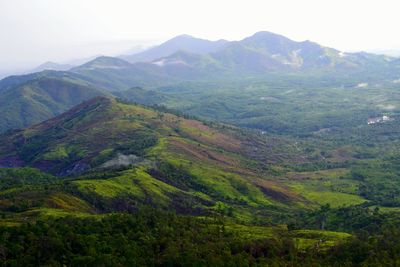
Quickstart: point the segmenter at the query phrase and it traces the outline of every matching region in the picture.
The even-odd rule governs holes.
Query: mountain
[[[271,62],[275,62],[281,66],[285,66],[291,69],[306,70],[355,70],[365,68],[369,62],[385,64],[389,58],[387,57],[363,53],[347,53],[331,48],[322,46],[316,43],[309,41],[297,42],[280,35],[268,32],[259,32],[239,42],[244,48],[257,52],[260,56]],[[369,57],[367,60],[365,56]]]
[[[67,76],[70,74],[66,72],[65,72],[46,70],[45,71],[27,74],[21,75],[12,75],[0,80],[0,91],[5,90],[23,83],[42,77],[62,77]]]
[[[29,72],[40,72],[46,70],[65,71],[66,71],[74,67],[74,65],[68,64],[61,64],[49,61],[50,62],[46,62],[38,66]]]
[[[92,60],[74,68],[73,70],[78,70],[91,69],[89,70],[96,69],[119,69],[128,68],[132,66],[130,63],[124,60],[118,58],[105,56],[99,56]]]
[[[249,126],[258,125],[263,129],[271,127],[257,121],[264,121],[265,115],[259,114],[250,123],[247,117],[239,120],[237,116],[240,110],[232,110],[232,104],[220,103],[224,98],[213,106],[203,102],[217,96],[216,92],[201,90],[196,94],[189,93],[183,98],[176,88],[184,91],[197,86],[193,84],[206,82],[205,87],[210,87],[211,82],[225,87],[233,80],[245,80],[251,77],[266,79],[271,75],[280,80],[288,82],[282,86],[286,87],[293,75],[299,79],[307,80],[314,79],[316,75],[321,76],[321,86],[328,86],[323,80],[332,81],[335,86],[353,86],[362,83],[378,83],[398,80],[400,64],[398,59],[361,52],[357,53],[344,53],[309,41],[299,42],[293,41],[283,36],[267,32],[259,32],[238,42],[226,42],[216,51],[200,54],[182,50],[178,50],[167,56],[147,62],[130,63],[120,58],[101,56],[74,68],[69,71],[58,71],[50,70],[24,75],[8,77],[0,81],[0,98],[5,104],[3,108],[22,98],[23,107],[38,106],[34,99],[25,97],[20,88],[26,88],[31,81],[35,90],[43,90],[45,96],[48,88],[41,88],[46,83],[37,83],[36,79],[60,79],[64,90],[71,80],[73,88],[76,84],[109,92],[119,97],[126,97],[138,103],[152,104],[166,104],[171,107],[191,112],[196,115],[213,118],[217,115],[229,118],[228,122],[238,123]],[[90,96],[99,95],[98,90],[93,94],[89,94],[65,105],[56,105],[51,101],[40,101],[39,109],[33,108],[27,113],[22,112],[22,106],[8,109],[9,118],[3,117],[0,126],[1,131],[17,127],[24,127],[57,114],[76,104]],[[180,36],[161,46],[169,47],[180,42],[179,40],[192,40],[192,37]],[[152,99],[151,94],[158,94],[156,90],[175,92],[167,97],[158,95]],[[128,89],[139,87],[152,91],[135,92]],[[215,105],[222,107],[221,113],[210,112],[216,109]],[[14,93],[10,90],[15,87],[19,87]],[[26,119],[22,119],[23,114],[29,114]],[[285,129],[286,119],[282,124]],[[137,100],[132,98],[136,94]],[[9,101],[14,96],[15,100]],[[157,103],[155,99],[162,101]],[[30,113],[32,111],[42,111]]]
[[[69,73],[95,86],[108,91],[126,90],[132,87],[145,87],[156,88],[191,81],[231,79],[244,78],[249,75],[263,76],[272,73],[280,73],[284,75],[307,75],[311,77],[316,74],[348,76],[351,71],[353,75],[375,79],[397,79],[399,65],[394,58],[366,53],[347,53],[323,46],[309,41],[297,42],[280,35],[267,32],[259,32],[240,41],[230,42],[222,41],[223,45],[215,45],[215,43],[186,36],[179,36],[153,49],[157,51],[168,51],[164,53],[154,53],[153,57],[146,62],[131,63],[123,59],[119,58],[100,56],[80,66],[71,69]],[[185,49],[185,47],[178,47],[178,44],[193,43],[209,43],[209,49]],[[24,79],[29,76],[22,76],[25,78],[7,78],[0,82],[0,90],[4,85],[19,79]]]
[[[240,41],[225,42],[216,49],[203,53],[175,46],[166,53],[160,53],[150,58],[146,59],[149,70],[163,73],[167,77],[184,81],[204,79],[217,79],[222,76],[235,77],[250,75],[264,75],[270,73],[292,73],[310,75],[317,73],[324,73],[334,75],[346,75],[350,72],[361,76],[370,75],[377,77],[395,76],[395,69],[399,68],[395,58],[381,55],[376,55],[363,52],[355,53],[349,53],[326,47],[310,41],[298,42],[277,34],[263,31],[255,34]],[[168,42],[152,49],[157,51],[170,42]],[[176,39],[186,39],[189,37],[185,36]],[[155,64],[160,69],[154,69]]]
[[[229,42],[225,40],[211,41],[207,40],[193,37],[189,35],[179,35],[159,45],[136,54],[122,56],[120,57],[132,63],[137,62],[149,62],[159,58],[165,57],[170,55],[180,50],[181,50],[196,54],[205,54],[216,51],[220,49]]]
[[[144,89],[139,87],[134,87],[129,89],[121,91],[117,91],[113,92],[113,96],[136,103],[151,106],[157,105],[172,106],[178,101],[176,96],[170,96],[166,94],[161,93],[157,91]]]
[[[0,132],[10,129],[23,128],[50,118],[63,112],[75,105],[83,101],[98,95],[107,95],[107,93],[73,80],[56,78],[40,77],[17,85],[8,89],[0,91],[0,112],[2,115],[0,118]]]
[[[84,102],[56,117],[21,131],[10,132],[1,136],[0,153],[0,167],[35,167],[45,172],[60,176],[74,176],[99,172],[105,174],[104,178],[88,179],[78,179],[74,184],[83,195],[96,194],[99,198],[116,199],[122,194],[139,203],[151,202],[156,206],[165,206],[187,212],[198,212],[202,210],[212,210],[219,200],[234,209],[238,216],[251,216],[249,212],[250,207],[265,213],[272,205],[285,211],[298,206],[298,202],[308,202],[281,184],[268,179],[262,171],[269,164],[276,164],[288,160],[296,160],[290,153],[279,153],[279,159],[274,156],[274,150],[279,143],[284,144],[276,139],[271,140],[249,133],[245,135],[233,127],[216,124],[209,126],[199,121],[185,118],[137,105],[121,102],[111,98],[97,97]]]
[[[332,49],[323,47],[315,43],[308,41],[300,42],[296,42],[280,35],[268,32],[259,32],[247,38],[246,38],[239,42],[244,48],[257,53],[259,57],[264,59],[265,61],[273,62],[280,67],[296,68],[319,67],[333,63],[332,62],[332,57],[335,56],[339,57],[339,51]]]
[[[231,42],[224,44],[224,46],[216,51],[208,53],[210,60],[215,62],[221,70],[230,73],[242,74],[246,73],[261,74],[273,71],[285,72],[290,71],[358,71],[368,69],[366,68],[381,66],[388,67],[392,58],[385,56],[381,56],[364,53],[346,53],[314,43],[309,41],[297,42],[280,35],[268,32],[259,32],[240,41]],[[200,59],[196,62],[183,60],[180,63],[195,67],[199,69],[200,62],[204,59]],[[159,62],[165,60],[159,58]]]
[[[176,78],[167,75],[164,70],[155,64],[145,63],[138,63],[132,64],[120,58],[101,56],[80,66],[73,68],[70,72],[82,79],[96,86],[108,91],[126,90],[132,87],[139,87],[152,85],[153,86],[165,84],[169,81],[176,80]]]
[[[68,73],[97,87],[110,91],[126,90],[132,87],[157,87],[180,83],[181,82],[229,78],[244,78],[249,75],[266,75],[270,73],[280,73],[285,75],[298,74],[311,76],[322,73],[333,76],[355,74],[362,77],[370,77],[378,79],[398,79],[399,60],[387,56],[370,54],[365,52],[349,53],[326,47],[310,41],[297,42],[280,35],[268,32],[259,32],[240,41],[229,42],[225,41],[210,41],[199,39],[185,35],[174,38],[162,44],[137,55],[143,57],[143,60],[131,60],[127,58],[120,58],[100,56],[82,65],[72,68]],[[14,76],[6,78],[0,81],[0,89],[37,76],[57,75],[53,72],[46,71],[31,75]]]

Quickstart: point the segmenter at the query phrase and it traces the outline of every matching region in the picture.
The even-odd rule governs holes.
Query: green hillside
[[[108,95],[106,93],[75,81],[66,79],[54,78],[47,78],[43,77],[35,80],[29,81],[2,91],[0,93],[0,111],[2,115],[0,119],[0,132],[10,129],[23,128],[43,121],[61,113],[83,101],[99,95]]]
[[[396,92],[399,76],[399,60],[390,57],[364,53],[344,53],[309,41],[296,42],[283,36],[267,32],[259,32],[240,41],[227,42],[216,50],[212,49],[206,53],[196,53],[190,50],[172,49],[170,54],[155,59],[149,62],[130,63],[120,58],[101,56],[69,71],[46,71],[24,75],[8,77],[0,81],[0,102],[6,115],[0,119],[0,132],[10,129],[21,128],[37,123],[63,112],[84,100],[97,95],[105,95],[106,90],[115,96],[148,105],[164,105],[188,114],[245,127],[255,128],[270,132],[303,135],[323,129],[360,124],[370,117],[377,116],[387,111],[392,114],[395,103],[398,99]],[[139,87],[144,89],[130,90]],[[54,95],[57,90],[59,96]]]
[[[85,102],[54,118],[26,129],[3,134],[0,149],[0,167],[33,167],[60,177],[77,177],[71,184],[80,192],[87,195],[95,195],[105,200],[126,196],[141,204],[150,203],[159,206],[190,212],[201,212],[222,209],[231,216],[245,220],[251,220],[256,209],[258,216],[273,216],[273,210],[278,209],[282,215],[294,209],[314,208],[327,204],[333,207],[373,203],[388,206],[399,205],[396,196],[390,197],[393,192],[384,184],[398,172],[395,159],[397,144],[385,139],[375,139],[382,130],[397,137],[398,125],[389,123],[374,130],[365,128],[365,136],[357,140],[355,135],[348,132],[326,133],[309,138],[298,139],[245,130],[222,124],[202,122],[138,105],[131,104],[111,98],[98,97]],[[386,174],[378,180],[373,176],[372,167]],[[339,140],[342,135],[352,136],[352,144]],[[380,145],[373,149],[367,147],[366,140]],[[400,185],[393,179],[391,189],[397,191]],[[335,143],[329,140],[336,137]]]
[[[288,208],[287,204],[301,199],[283,185],[275,184],[269,189],[267,165],[268,162],[282,163],[297,156],[289,151],[278,160],[272,155],[275,144],[270,143],[271,149],[260,150],[259,160],[249,160],[255,148],[269,142],[258,135],[241,133],[238,129],[222,125],[208,126],[201,122],[131,104],[125,104],[109,98],[96,98],[81,104],[64,114],[22,131],[4,135],[1,147],[0,162],[7,167],[31,166],[59,176],[73,176],[107,170],[115,170],[110,174],[104,173],[101,179],[95,178],[79,180],[73,183],[78,190],[86,194],[95,194],[105,199],[113,199],[122,195],[130,196],[140,203],[150,202],[162,206],[170,206],[185,210],[210,210],[222,208],[228,210],[255,208],[262,211],[274,206]],[[235,214],[248,220],[248,211]],[[114,172],[120,169],[133,169]]]
[[[199,260],[208,254],[207,262],[223,265],[220,261],[229,259],[263,265],[275,263],[305,266],[317,262],[328,266],[341,260],[345,263],[353,259],[339,254],[351,244],[360,244],[359,230],[376,235],[385,224],[389,227],[399,221],[397,214],[387,210],[399,204],[392,192],[400,187],[394,180],[388,188],[381,187],[398,173],[395,157],[381,159],[385,164],[372,156],[380,151],[369,151],[369,158],[361,158],[353,153],[367,153],[365,148],[326,147],[320,139],[310,141],[259,133],[223,124],[204,122],[111,98],[97,97],[80,104],[60,115],[29,128],[1,135],[0,156],[0,172],[0,231],[7,234],[0,245],[7,254],[6,264],[31,264],[35,262],[62,262],[73,265],[94,264],[106,260],[110,266],[117,264],[164,264]],[[37,255],[42,249],[27,238],[26,231],[36,240],[47,240],[61,251],[70,255],[67,259],[58,257],[56,251]],[[332,156],[318,157],[309,149],[315,147],[328,150]],[[94,242],[85,249],[77,250],[65,246],[72,237],[76,246],[86,246],[84,242]],[[108,242],[109,257],[101,256],[103,250],[97,245]],[[374,177],[372,168],[386,175],[381,182]],[[372,244],[368,249],[381,253],[380,248]],[[255,251],[269,251],[274,250],[275,254],[260,254]],[[363,256],[363,260],[374,261],[374,257]],[[126,244],[116,250],[115,242]],[[351,217],[351,223],[343,223]],[[349,255],[358,255],[362,250]],[[384,205],[383,213],[378,210]]]

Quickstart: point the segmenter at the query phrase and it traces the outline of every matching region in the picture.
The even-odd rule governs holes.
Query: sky
[[[77,59],[87,58],[98,55],[109,55],[113,56],[126,53],[133,48],[154,45],[180,34],[187,34],[211,40],[223,39],[232,40],[239,40],[258,31],[269,31],[284,35],[296,41],[309,40],[344,51],[373,51],[400,50],[400,34],[398,34],[400,1],[390,0],[300,0],[280,0],[276,1],[260,0],[140,0],[0,0],[0,74],[26,70],[47,61],[66,62]]]

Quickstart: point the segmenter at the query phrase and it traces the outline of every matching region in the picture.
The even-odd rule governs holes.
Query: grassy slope
[[[329,204],[333,207],[361,204],[367,200],[358,195],[360,183],[354,180],[344,178],[350,171],[346,169],[331,169],[329,170],[310,172],[298,172],[288,173],[289,185],[291,188],[305,198],[317,204],[322,205]]]
[[[245,216],[240,212],[242,208],[264,209],[272,206],[285,207],[287,203],[282,203],[272,195],[268,195],[256,181],[266,179],[257,167],[248,160],[244,142],[233,128],[216,126],[211,127],[199,122],[135,105],[126,104],[105,98],[98,98],[87,102],[60,116],[20,132],[3,137],[8,140],[1,150],[3,160],[13,155],[13,160],[23,165],[33,166],[55,174],[76,174],[89,168],[100,168],[103,163],[120,155],[136,155],[138,159],[134,170],[119,173],[117,177],[101,180],[96,179],[76,182],[81,191],[86,193],[91,192],[106,198],[111,198],[123,195],[130,195],[142,202],[150,201],[164,206],[175,201],[181,197],[191,203],[206,203],[218,209],[217,202],[225,203],[225,209],[233,208],[236,216]],[[176,180],[168,178],[169,172],[158,170],[160,165],[167,165],[188,178],[183,185],[176,184]],[[287,201],[295,203],[296,199],[291,199],[289,194]],[[246,211],[246,216],[250,216],[250,212]]]
[[[96,171],[83,176],[70,178],[63,183],[58,180],[48,183],[47,179],[38,179],[38,185],[10,188],[2,192],[0,199],[6,213],[3,224],[10,225],[32,218],[53,216],[60,217],[71,215],[79,217],[94,216],[99,213],[150,204],[156,207],[172,209],[187,213],[213,213],[224,214],[243,222],[250,222],[255,217],[264,218],[306,207],[311,203],[323,204],[327,201],[333,205],[354,204],[364,200],[354,195],[355,191],[341,192],[332,188],[332,184],[341,189],[343,181],[356,187],[357,183],[338,178],[346,174],[347,170],[342,169],[325,172],[291,172],[286,175],[292,181],[280,180],[263,171],[257,159],[249,160],[251,146],[260,147],[261,142],[267,142],[268,138],[256,135],[250,137],[234,128],[221,125],[210,125],[135,105],[125,104],[112,99],[98,98],[87,102],[60,116],[20,132],[3,136],[6,141],[2,146],[1,159],[13,156],[25,165],[38,167],[58,174],[78,164],[86,164]],[[348,237],[344,234],[290,232],[299,247],[330,246]],[[120,170],[98,169],[106,161],[114,158],[119,154],[136,154],[140,161]],[[249,238],[263,238],[267,233],[278,234],[269,227],[255,227],[233,224],[231,229]],[[324,202],[310,194],[321,189],[336,196],[329,199],[324,195]],[[292,156],[278,155],[284,159]],[[272,144],[269,152],[274,152]],[[270,160],[274,155],[266,155]],[[261,149],[258,154],[267,152]],[[301,185],[305,189],[297,190]],[[319,239],[325,240],[321,245]],[[278,169],[280,163],[275,162]],[[250,144],[248,139],[254,139]]]
[[[249,208],[255,208],[263,213],[273,207],[281,209],[300,208],[314,205],[329,204],[334,207],[344,205],[358,204],[367,200],[359,196],[360,182],[348,177],[349,169],[330,169],[323,172],[285,172],[291,168],[289,164],[301,163],[308,160],[290,139],[283,139],[243,132],[231,127],[217,124],[211,125],[136,105],[127,104],[106,98],[97,98],[83,104],[60,116],[21,132],[4,136],[4,143],[1,149],[0,163],[8,160],[18,165],[26,165],[36,167],[51,173],[63,175],[76,175],[89,169],[100,170],[102,164],[121,155],[137,155],[137,160],[133,164],[134,170],[119,173],[117,177],[106,175],[99,179],[76,181],[77,186],[85,193],[91,192],[106,198],[114,198],[123,195],[130,195],[141,203],[152,202],[162,206],[175,205],[180,196],[197,207],[220,210],[247,220],[252,216]],[[286,152],[282,153],[281,144],[286,146]]]
[[[221,125],[210,125],[135,105],[126,104],[103,98],[99,98],[85,103],[63,115],[23,131],[3,136],[5,141],[2,146],[2,159],[13,156],[15,161],[23,165],[34,166],[58,174],[69,174],[64,170],[70,170],[79,163],[95,169],[119,154],[136,154],[140,160],[129,169],[112,174],[106,173],[98,178],[82,177],[70,183],[78,188],[79,193],[88,196],[94,195],[107,201],[127,197],[134,200],[136,204],[153,204],[160,207],[185,209],[189,207],[203,210],[221,212],[245,221],[250,221],[255,214],[263,216],[271,214],[273,208],[282,211],[316,206],[328,203],[333,207],[363,203],[365,199],[359,196],[360,182],[349,178],[350,168],[332,169],[324,171],[294,171],[285,173],[287,162],[300,160],[301,150],[297,152],[298,156],[277,154],[272,143],[277,143],[281,140],[259,135],[248,135],[233,128]],[[40,210],[50,212],[57,209],[78,213],[94,209],[83,208],[71,195],[69,202],[63,204],[64,200],[56,197],[45,201],[46,205],[37,207]],[[270,169],[281,170],[275,175],[264,171],[261,162],[267,159]],[[251,155],[252,146],[260,149],[267,147],[269,149],[259,151],[252,161],[248,159]],[[72,205],[80,207],[76,210],[71,210]],[[186,206],[176,204],[184,202]],[[173,175],[169,176],[169,170]]]

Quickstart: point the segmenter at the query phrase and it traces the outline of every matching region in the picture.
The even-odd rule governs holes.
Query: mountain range
[[[342,80],[372,80],[377,81],[398,79],[400,67],[399,60],[391,57],[364,53],[346,53],[308,41],[297,42],[280,35],[268,32],[259,32],[240,41],[209,41],[185,35],[178,36],[160,45],[130,56],[112,57],[101,56],[66,71],[45,70],[30,74],[7,77],[0,81],[0,101],[10,105],[3,105],[3,110],[7,110],[8,118],[0,123],[0,131],[10,129],[24,127],[51,117],[64,111],[80,101],[88,99],[89,95],[103,95],[110,92],[116,96],[123,96],[122,92],[134,87],[140,87],[156,91],[163,88],[180,86],[185,83],[197,83],[202,81],[215,82],[245,79],[249,77],[261,77],[270,75],[311,77],[324,75],[329,79],[340,76]],[[56,100],[52,97],[43,97],[47,100],[38,100],[31,95],[38,95],[32,92],[33,88],[47,92],[51,83],[38,82],[42,79],[60,79],[59,84],[65,84],[60,88],[65,92]],[[68,98],[62,99],[69,94],[77,94],[76,88],[77,84],[86,88],[79,97],[75,97],[73,104]],[[48,63],[38,69],[59,68],[60,66]],[[140,100],[144,103],[156,103],[148,98]],[[172,98],[176,102],[182,97],[176,93]],[[163,100],[171,97],[163,96],[156,92]],[[68,82],[72,86],[63,86]],[[94,93],[83,93],[86,90]]]
[[[299,73],[303,74],[328,73],[345,75],[349,73],[380,73],[384,70],[386,74],[393,72],[393,68],[399,69],[399,63],[392,57],[370,54],[362,52],[358,53],[347,53],[323,46],[309,41],[297,42],[280,35],[267,32],[259,32],[240,41],[220,41],[212,42],[188,36],[179,36],[165,43],[132,56],[143,57],[140,61],[130,60],[131,64],[123,63],[113,58],[108,58],[108,63],[103,56],[88,63],[93,67],[84,69],[78,67],[70,71],[86,76],[90,76],[92,81],[100,85],[104,81],[95,81],[98,76],[113,76],[108,78],[118,79],[118,83],[108,86],[112,90],[118,90],[133,86],[148,86],[153,87],[162,84],[170,84],[179,81],[197,81],[203,79],[219,79],[223,77],[244,77],[250,75],[264,75],[270,73]],[[146,53],[154,55],[146,57]],[[124,60],[128,57],[120,57]]]
[[[70,69],[70,72],[80,74],[85,78],[100,85],[104,84],[105,89],[109,90],[126,89],[133,86],[152,85],[157,85],[156,80],[178,81],[208,78],[215,78],[222,75],[229,76],[261,75],[273,72],[298,72],[302,73],[315,71],[322,72],[363,72],[381,69],[388,71],[393,67],[398,68],[398,60],[393,57],[371,54],[363,52],[355,53],[349,53],[326,47],[310,41],[297,42],[280,35],[268,32],[259,32],[240,41],[210,41],[197,38],[187,35],[180,35],[158,46],[153,47],[139,53],[118,58],[101,56],[74,68],[67,66],[49,62],[38,67],[37,71],[46,69],[57,70],[63,70]],[[108,84],[102,79],[102,75],[111,76],[106,78],[116,79],[115,83]],[[1,81],[0,88],[4,87]]]
[[[189,35],[179,35],[157,46],[148,49],[142,52],[130,55],[120,56],[123,59],[127,61],[132,63],[139,62],[150,62],[157,59],[161,58],[166,57],[178,51],[182,50],[190,53],[199,54],[205,54],[209,53],[214,52],[224,47],[229,42],[225,40],[211,41],[203,39],[193,37]]]

